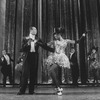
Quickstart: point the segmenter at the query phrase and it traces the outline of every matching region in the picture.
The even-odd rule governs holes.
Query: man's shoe
[[[22,92],[18,92],[17,95],[24,95],[26,93]]]
[[[6,87],[6,85],[3,85],[3,87]]]
[[[32,95],[36,92],[29,92],[30,95]]]

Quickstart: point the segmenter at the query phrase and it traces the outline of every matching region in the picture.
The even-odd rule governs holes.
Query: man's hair
[[[75,49],[75,47],[71,47],[71,49]]]
[[[6,50],[5,49],[1,50],[6,52]]]
[[[37,28],[33,26],[32,25],[29,29],[29,30],[33,30],[33,28]]]

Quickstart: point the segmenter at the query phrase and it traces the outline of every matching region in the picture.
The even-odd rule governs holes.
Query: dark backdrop
[[[71,39],[78,40],[85,31],[88,31],[87,37],[83,40],[81,41],[80,45],[76,45],[78,61],[80,66],[80,73],[81,79],[83,83],[87,80],[88,74],[88,70],[89,68],[87,60],[87,54],[92,47],[94,45],[100,47],[99,42],[100,44],[100,10],[99,12],[100,6],[100,0],[6,0],[5,4],[5,8],[6,10],[4,11],[5,15],[3,14],[0,15],[5,17],[4,21],[5,21],[3,29],[6,31],[4,32],[1,31],[0,35],[1,34],[3,34],[3,40],[1,45],[3,45],[1,50],[5,48],[8,52],[10,52],[12,56],[15,60],[15,62],[13,65],[15,65],[18,57],[19,55],[19,50],[21,46],[22,37],[28,35],[29,29],[30,26],[34,26],[37,27],[38,31],[38,36],[43,39],[44,42],[48,42],[53,39],[52,38],[52,34],[54,30],[55,27],[63,27],[65,30],[64,37],[67,38]],[[48,52],[45,51],[41,49],[39,51],[39,65],[38,82],[41,83],[43,82],[46,76],[45,72],[44,71],[44,66],[43,59],[47,58]],[[70,50],[70,46],[69,44],[66,50],[66,54],[68,55]],[[17,79],[14,68],[14,66],[13,67],[13,74],[15,79]],[[99,48],[98,55],[98,59],[100,62],[100,50]],[[1,0],[0,3],[4,2]],[[1,26],[0,26],[1,29],[3,27]],[[4,9],[4,7],[1,8]]]

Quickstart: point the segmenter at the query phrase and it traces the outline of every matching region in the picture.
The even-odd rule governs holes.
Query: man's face
[[[93,48],[92,53],[96,53],[96,50],[94,49]]]
[[[73,47],[71,50],[71,53],[74,53],[75,51],[75,49]]]
[[[2,52],[2,55],[6,55],[6,51],[4,49]]]
[[[32,27],[31,31],[30,29],[30,33],[33,35],[36,35],[37,33],[37,29],[35,27]]]

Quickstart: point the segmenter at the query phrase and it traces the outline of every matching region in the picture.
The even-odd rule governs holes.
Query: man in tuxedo
[[[70,58],[71,70],[72,74],[72,78],[73,84],[74,86],[78,86],[78,82],[76,81],[78,81],[79,73],[79,68],[77,60],[77,56],[75,50],[75,48],[73,47],[71,47]]]
[[[22,75],[20,89],[18,93],[16,94],[21,95],[25,94],[25,92],[27,87],[28,81],[28,77],[29,79],[29,94],[34,94],[34,86],[37,82],[37,78],[38,66],[38,49],[40,45],[41,47],[52,52],[54,51],[53,49],[47,46],[47,44],[43,43],[41,40],[36,38],[37,33],[37,29],[35,27],[31,27],[30,30],[29,36],[24,38],[23,41],[21,52],[25,53],[23,61]]]
[[[12,84],[12,72],[11,61],[13,61],[10,56],[10,54],[7,54],[5,49],[4,51],[3,49],[2,54],[2,56],[0,60],[1,60],[1,67],[2,65],[1,71],[3,75],[3,87],[7,86],[6,85],[6,80],[8,76],[9,78],[10,84]]]

